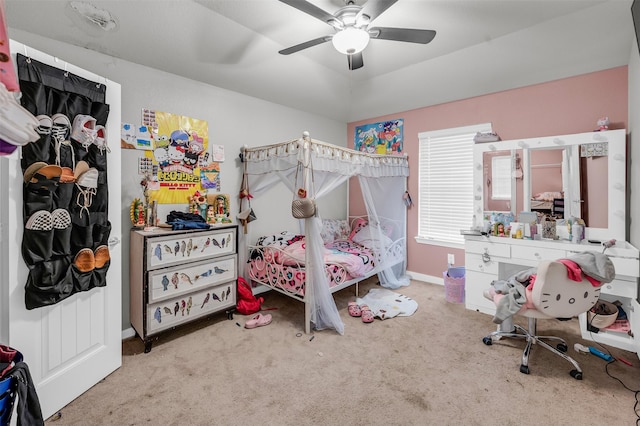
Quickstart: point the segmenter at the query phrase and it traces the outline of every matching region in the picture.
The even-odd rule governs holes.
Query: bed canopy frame
[[[281,181],[293,194],[297,191],[296,172],[299,161],[304,166],[303,170],[306,175],[306,193],[317,200],[329,194],[352,177],[358,177],[363,196],[369,222],[372,226],[373,239],[383,241],[383,226],[374,226],[389,219],[398,225],[397,230],[404,242],[406,254],[406,207],[403,198],[409,173],[407,156],[369,154],[311,139],[308,132],[304,132],[302,138],[276,144],[251,148],[245,146],[242,150],[242,160],[245,164],[246,176],[253,198],[261,197]],[[344,334],[344,327],[328,284],[324,268],[321,211],[314,217],[303,219],[306,244],[306,295],[305,312],[307,332],[310,320],[316,330],[335,329],[340,335]],[[409,278],[406,274],[406,255],[402,262],[391,265],[380,264],[378,275],[381,286],[392,289],[409,285]],[[240,239],[245,249],[241,251],[241,264],[246,264],[247,242],[245,236]],[[246,275],[245,270],[241,268],[240,275]]]

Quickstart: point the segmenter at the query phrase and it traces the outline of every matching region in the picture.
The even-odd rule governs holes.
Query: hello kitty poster
[[[206,154],[208,145],[208,125],[206,121],[164,112],[143,109],[142,118],[142,124],[152,129],[151,134],[152,149],[144,154],[157,165],[157,180],[159,184],[159,190],[151,191],[150,198],[160,203],[168,204],[187,203],[189,197],[194,191],[203,189],[200,170],[201,158]]]

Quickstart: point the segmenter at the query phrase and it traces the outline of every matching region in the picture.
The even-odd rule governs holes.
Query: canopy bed
[[[246,270],[240,272],[245,277],[303,302],[305,306],[305,331],[309,334],[312,323],[315,330],[334,329],[340,334],[344,334],[344,327],[331,293],[377,274],[382,287],[393,289],[408,285],[410,280],[406,274],[406,206],[403,199],[409,170],[407,156],[367,154],[312,139],[305,131],[302,138],[272,145],[242,149],[241,159],[244,163],[245,179],[253,198],[259,198],[282,182],[292,195],[301,193],[310,198],[317,200],[329,194],[352,177],[357,177],[363,195],[367,216],[354,221],[348,235],[327,242],[326,229],[328,221],[321,218],[322,212],[317,210],[315,216],[301,220],[301,232],[283,234],[281,229],[274,229],[272,237],[261,237],[257,244],[250,247],[244,235],[244,255],[250,257]],[[354,254],[361,260],[360,264],[347,257]],[[241,206],[248,197],[241,198]]]

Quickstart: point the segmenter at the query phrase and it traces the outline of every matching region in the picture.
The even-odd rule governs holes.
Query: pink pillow
[[[356,233],[366,226],[368,224],[368,220],[365,218],[360,218],[354,219],[351,232],[349,236],[349,240],[352,240]]]

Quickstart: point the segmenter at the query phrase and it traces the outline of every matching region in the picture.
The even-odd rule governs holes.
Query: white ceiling
[[[5,0],[6,16],[10,37],[14,28],[64,42],[231,90],[343,121],[349,122],[572,76],[628,64],[635,35],[630,10],[632,0],[399,0],[374,21],[375,26],[433,29],[438,33],[431,43],[424,45],[373,39],[364,52],[364,68],[348,71],[346,57],[334,50],[330,42],[287,56],[279,55],[278,50],[334,32],[329,25],[277,0],[164,0],[90,1],[94,6],[109,11],[118,21],[117,30],[107,33],[85,25],[73,15],[66,0]],[[344,4],[344,0],[308,0],[332,14]],[[361,6],[366,0],[356,0]]]

